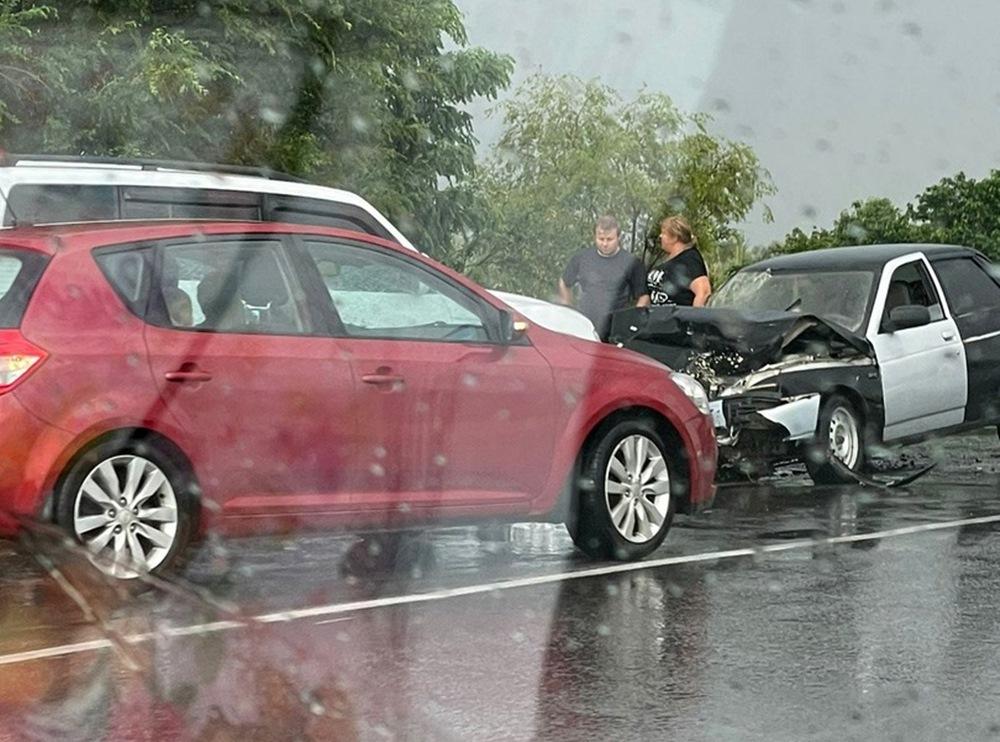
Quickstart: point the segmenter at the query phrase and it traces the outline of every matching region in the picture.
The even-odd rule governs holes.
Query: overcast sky
[[[715,118],[714,132],[751,143],[779,190],[769,201],[776,223],[767,226],[756,219],[745,227],[755,244],[779,238],[793,227],[827,226],[853,199],[884,195],[902,206],[931,183],[960,170],[979,178],[1000,164],[1000,47],[995,41],[1000,24],[1000,3],[996,0],[765,0],[455,0],[465,14],[470,43],[511,54],[517,62],[515,84],[534,71],[602,79],[628,97],[644,86],[670,95],[682,109],[710,112]],[[481,104],[474,109],[477,133],[485,146],[495,140],[500,124]]]

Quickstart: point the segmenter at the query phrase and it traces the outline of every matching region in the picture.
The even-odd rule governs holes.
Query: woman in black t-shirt
[[[687,221],[683,217],[671,216],[661,222],[660,244],[666,258],[654,265],[647,275],[648,291],[652,305],[704,306],[711,293],[711,286],[706,265],[696,246],[696,240]]]

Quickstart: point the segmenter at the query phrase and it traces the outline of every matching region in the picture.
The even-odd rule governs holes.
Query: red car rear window
[[[19,326],[29,299],[48,260],[44,255],[26,250],[5,249],[0,246],[0,329],[13,329]]]

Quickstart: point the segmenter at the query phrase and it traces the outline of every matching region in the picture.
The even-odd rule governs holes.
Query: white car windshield
[[[793,311],[806,314],[812,314],[834,321],[854,331],[861,329],[874,280],[874,273],[870,271],[779,272],[746,270],[738,273],[719,290],[710,300],[711,307],[757,310]]]

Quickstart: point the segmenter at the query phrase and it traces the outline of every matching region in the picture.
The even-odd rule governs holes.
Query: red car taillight
[[[0,330],[0,394],[10,391],[44,361],[48,354],[42,349],[26,340],[18,330]]]

